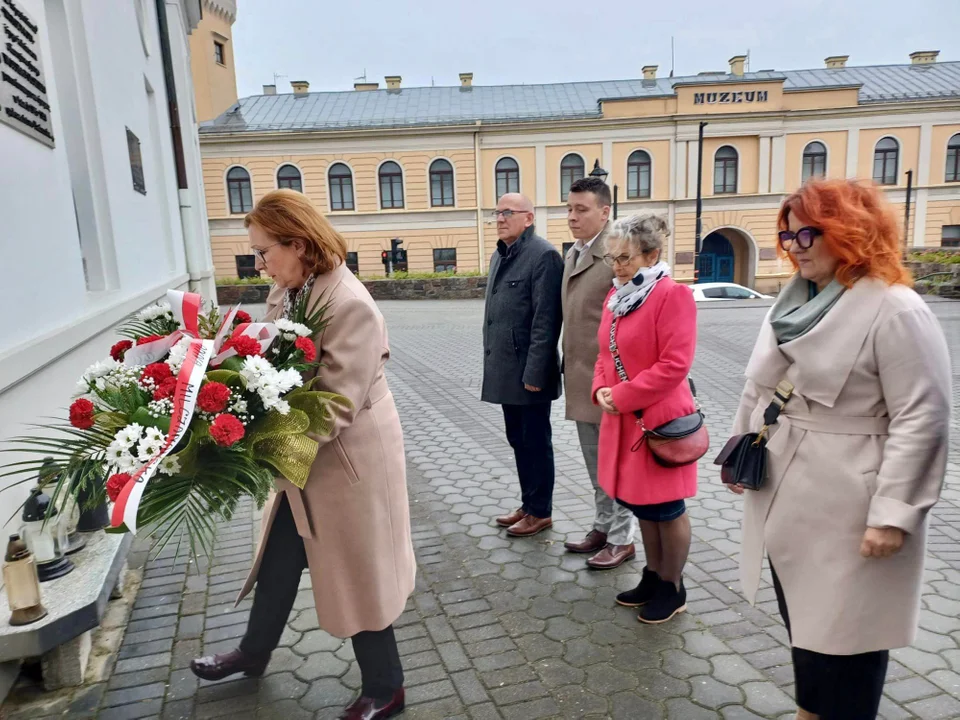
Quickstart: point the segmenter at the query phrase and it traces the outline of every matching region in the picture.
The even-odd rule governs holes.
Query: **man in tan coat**
[[[576,243],[566,255],[561,292],[564,325],[563,340],[563,374],[566,397],[566,418],[576,421],[583,456],[595,493],[596,516],[593,527],[583,542],[566,542],[565,547],[569,552],[591,554],[586,564],[595,569],[612,569],[635,556],[634,539],[638,524],[631,511],[615,502],[598,485],[597,470],[601,409],[592,401],[591,390],[599,347],[597,336],[604,304],[612,285],[613,271],[603,262],[605,237],[608,229],[611,199],[609,187],[600,178],[588,177],[572,183],[568,198],[568,224]]]

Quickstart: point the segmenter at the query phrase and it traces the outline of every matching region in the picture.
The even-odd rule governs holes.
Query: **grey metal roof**
[[[858,87],[860,104],[960,97],[960,62],[941,62],[924,65],[895,65],[746,73],[742,76],[715,74],[648,80],[630,80],[527,85],[404,88],[397,90],[323,92],[299,95],[289,94],[251,96],[243,99],[214,120],[200,124],[201,134],[282,131],[463,125],[552,120],[563,120],[601,117],[600,100],[673,96],[677,85],[706,82],[712,83],[784,80],[785,90]]]

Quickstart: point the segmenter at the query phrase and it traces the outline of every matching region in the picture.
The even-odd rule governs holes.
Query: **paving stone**
[[[645,720],[662,720],[665,716],[662,708],[659,704],[655,704],[633,693],[625,692],[613,696],[610,700],[611,709],[610,716],[611,720],[637,720],[641,717]]]
[[[907,704],[905,708],[922,720],[937,720],[960,717],[960,700],[948,695],[944,694]]]
[[[97,716],[98,720],[134,720],[159,715],[162,708],[162,700],[158,699],[150,700],[101,710]]]
[[[925,679],[918,677],[913,677],[906,679],[887,683],[884,689],[885,693],[890,696],[893,700],[902,704],[941,693],[940,689],[935,685]]]
[[[749,682],[740,686],[746,696],[746,707],[755,712],[762,715],[776,715],[790,711],[796,708],[795,702],[772,682]]]
[[[714,668],[713,676],[720,682],[733,686],[740,686],[745,682],[764,679],[762,674],[750,665],[741,657],[734,655],[720,655],[710,658]]]
[[[668,720],[715,720],[717,716],[715,711],[706,709],[695,704],[687,699],[683,698],[681,699],[673,699],[666,702],[667,716]]]
[[[710,676],[706,675],[690,678],[689,682],[692,688],[691,698],[700,705],[710,708],[720,708],[731,703],[740,703],[744,700],[741,692],[736,688],[722,683]]]
[[[662,653],[663,661],[662,668],[664,672],[673,677],[680,679],[686,679],[696,675],[711,673],[712,667],[708,661],[693,656],[681,650],[667,650]]]
[[[330,678],[324,678],[311,683],[306,694],[298,700],[299,706],[304,710],[314,712],[327,708],[334,708],[338,710],[351,702],[355,693],[338,681]],[[277,715],[274,717],[282,717],[286,720],[286,716]]]
[[[322,677],[340,677],[349,669],[349,663],[336,657],[332,652],[320,652],[308,655],[303,663],[299,665],[294,674],[299,679],[307,682],[311,682]]]

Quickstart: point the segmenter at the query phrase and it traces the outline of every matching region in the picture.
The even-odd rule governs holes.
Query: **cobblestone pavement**
[[[686,577],[690,611],[662,627],[639,625],[635,612],[614,605],[614,594],[636,584],[643,558],[611,572],[587,571],[583,557],[564,554],[562,542],[589,529],[593,516],[591,493],[572,423],[564,421],[562,401],[554,407],[557,482],[553,530],[531,539],[510,540],[492,524],[493,516],[516,507],[519,490],[499,408],[479,403],[481,302],[430,302],[384,303],[393,346],[390,376],[407,438],[413,529],[419,564],[417,593],[396,626],[407,677],[409,718],[531,719],[581,717],[699,719],[793,718],[790,651],[768,578],[754,609],[739,594],[736,565],[740,512],[738,499],[721,487],[713,466],[703,464],[698,498],[688,504],[695,536]],[[251,562],[257,519],[249,508],[223,527],[217,555],[199,572],[167,554],[148,562],[118,657],[109,659],[104,682],[83,689],[56,705],[58,717],[141,718],[333,718],[360,685],[351,646],[318,630],[306,576],[290,624],[265,678],[199,685],[186,667],[193,656],[232,648],[244,631],[250,599],[235,609],[232,602]],[[943,499],[935,509],[921,624],[916,646],[893,653],[881,716],[885,718],[960,718],[960,464],[954,451]],[[702,309],[695,377],[716,446],[726,438],[742,384],[742,373],[765,309]],[[935,304],[953,349],[960,349],[960,304]],[[42,713],[14,710],[13,716],[38,718]]]

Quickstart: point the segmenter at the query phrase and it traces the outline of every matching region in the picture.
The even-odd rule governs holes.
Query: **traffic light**
[[[381,254],[382,262],[386,267],[390,262],[390,251],[383,250]]]

